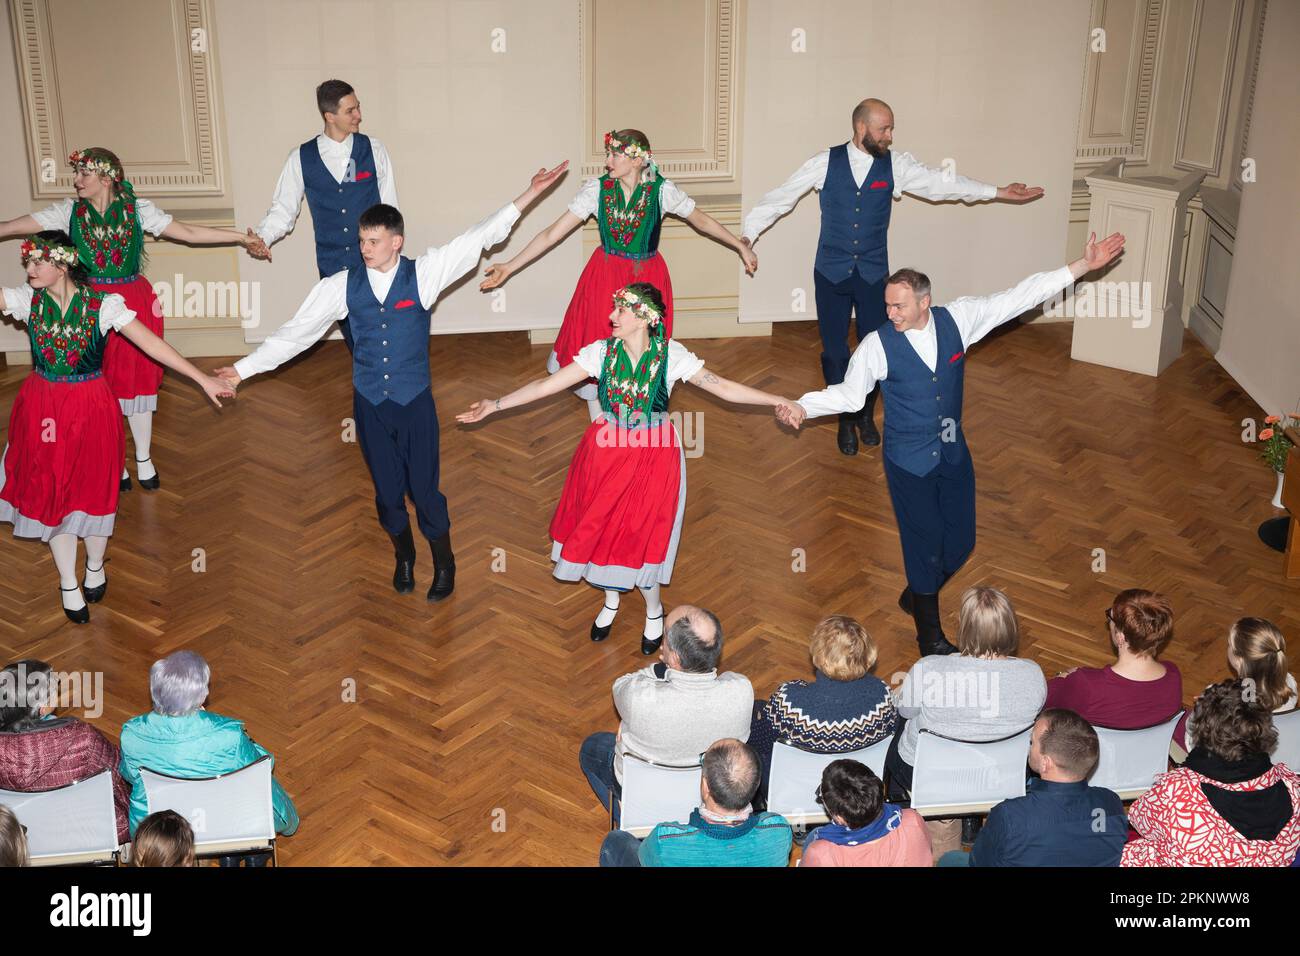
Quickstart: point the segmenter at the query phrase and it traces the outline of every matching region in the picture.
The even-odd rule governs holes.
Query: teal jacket
[[[642,867],[787,867],[792,844],[792,828],[781,814],[766,812],[754,813],[743,822],[733,826],[715,824],[703,819],[697,808],[692,812],[688,823],[664,823],[657,825],[642,843],[638,855]]]
[[[161,773],[182,777],[204,777],[227,773],[246,766],[269,753],[246,734],[242,721],[203,710],[188,716],[172,717],[152,712],[130,719],[123,725],[120,741],[122,755],[120,773],[132,788],[129,812],[129,825],[132,836],[148,812],[144,787],[139,771],[142,766]],[[272,798],[276,833],[292,836],[299,824],[299,816],[289,796],[273,777]]]

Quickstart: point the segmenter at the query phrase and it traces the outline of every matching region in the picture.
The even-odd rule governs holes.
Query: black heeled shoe
[[[132,482],[128,474],[124,474],[120,479],[119,488],[120,492],[128,492],[132,490]]]
[[[610,624],[602,627],[593,622],[590,633],[590,638],[592,642],[600,642],[605,640],[611,632],[613,624],[612,620]],[[617,612],[618,607],[610,608],[604,604],[604,609],[611,610]]]
[[[107,580],[106,573],[104,582],[100,585],[93,587],[87,586],[83,575],[83,594],[84,598],[88,604],[99,603],[103,598],[107,589]],[[104,563],[101,563],[101,569],[93,569],[97,573],[104,570]],[[86,563],[85,568],[86,572],[93,572]]]
[[[145,490],[157,490],[160,486],[160,482],[159,477],[155,470],[155,474],[152,478],[146,479],[137,477],[140,487]],[[151,461],[148,457],[145,459],[136,459],[137,465]]]
[[[87,605],[78,610],[72,610],[64,606],[63,608],[68,620],[75,624],[83,624],[88,623],[90,619],[89,609]],[[78,587],[66,589],[60,588],[60,592],[80,590]]]
[[[650,656],[658,652],[663,641],[663,635],[656,639],[650,639],[643,633],[641,644],[641,653],[646,656]],[[662,620],[664,616],[662,612],[658,617],[648,617],[647,620]]]

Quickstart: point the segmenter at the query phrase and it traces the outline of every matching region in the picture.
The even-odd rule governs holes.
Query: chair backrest
[[[1285,764],[1296,773],[1300,773],[1300,709],[1293,710],[1273,715],[1273,721],[1278,734],[1278,744],[1272,756],[1272,762]]]
[[[141,774],[149,813],[171,809],[186,819],[194,830],[196,851],[200,856],[270,847],[275,837],[271,784],[273,759],[267,755],[236,771],[209,778],[178,778],[141,767]]]
[[[623,760],[622,793],[619,828],[643,839],[658,824],[666,822],[686,822],[700,801],[701,766],[675,767],[660,766],[626,753]]]
[[[1181,711],[1162,723],[1142,729],[1122,730],[1093,726],[1099,741],[1099,759],[1089,781],[1090,785],[1110,789],[1126,801],[1137,799],[1152,786],[1156,774],[1165,772],[1168,768],[1170,745],[1176,728],[1183,715]]]
[[[869,747],[848,753],[822,754],[807,752],[781,742],[774,743],[773,748],[767,806],[770,811],[779,813],[793,825],[824,822],[828,819],[824,809],[817,804],[815,797],[825,767],[835,760],[845,759],[854,760],[866,765],[879,777],[883,778],[885,757],[891,740],[886,739]]]
[[[111,862],[115,859],[118,845],[111,770],[106,769],[91,777],[73,784],[51,790],[32,792],[0,791],[0,803],[10,808],[22,825],[26,827],[30,861],[33,866]]]
[[[1026,791],[1027,762],[1032,726],[1012,736],[988,742],[973,742],[952,740],[923,729],[919,734],[914,768],[911,807],[927,817],[959,816],[985,813],[1003,800],[1023,796]]]

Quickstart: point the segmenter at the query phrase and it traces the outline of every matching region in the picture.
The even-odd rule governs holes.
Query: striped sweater
[[[781,684],[767,701],[757,706],[748,742],[758,753],[767,771],[774,741],[782,740],[802,750],[819,753],[841,753],[861,749],[888,738],[894,733],[899,717],[887,685],[870,673],[855,681],[836,681],[817,671],[814,681],[793,680]]]

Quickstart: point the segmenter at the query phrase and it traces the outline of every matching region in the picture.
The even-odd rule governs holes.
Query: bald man
[[[822,370],[827,387],[843,382],[851,354],[847,340],[851,314],[855,314],[858,343],[885,323],[884,285],[889,274],[887,236],[893,199],[906,193],[932,200],[986,201],[995,199],[1020,203],[1040,197],[1044,189],[1017,183],[999,187],[923,165],[909,153],[891,153],[895,118],[888,104],[870,97],[857,105],[852,114],[852,140],[818,153],[802,165],[785,183],[765,195],[746,217],[741,239],[751,246],[768,227],[791,210],[810,188],[819,190],[822,219],[814,270],[815,301],[822,344]],[[839,415],[837,444],[841,454],[856,455],[859,446],[856,430],[865,445],[878,445],[881,438],[873,420],[877,390],[872,390],[861,409]]]

